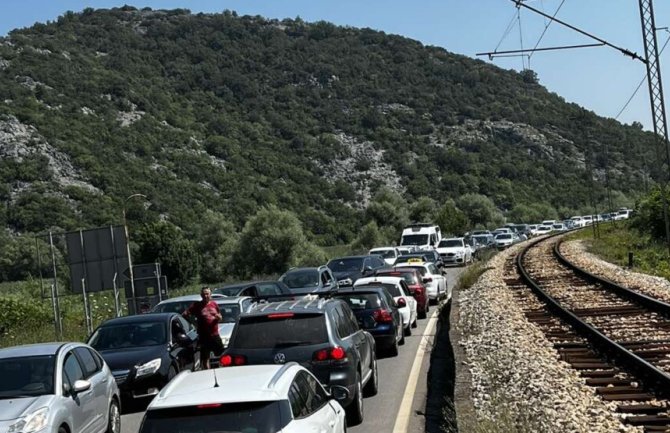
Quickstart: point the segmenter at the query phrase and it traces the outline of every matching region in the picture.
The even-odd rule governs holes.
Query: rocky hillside
[[[540,204],[567,214],[589,207],[588,176],[596,181],[596,200],[605,201],[604,184],[608,180],[616,203],[630,202],[642,188],[647,166],[653,160],[648,133],[594,115],[545,90],[530,71],[519,74],[383,32],[292,20],[274,20],[226,13],[194,15],[185,10],[160,11],[125,8],[67,13],[54,22],[12,32],[0,42],[0,198],[0,221],[13,232],[32,232],[119,223],[124,197],[137,192],[150,196],[151,207],[128,214],[131,220],[167,219],[187,230],[210,208],[239,227],[260,206],[270,204],[295,212],[315,239],[324,244],[351,240],[364,218],[364,210],[380,189],[394,191],[410,203],[424,195],[440,202],[471,193],[486,195],[504,212],[523,205]]]

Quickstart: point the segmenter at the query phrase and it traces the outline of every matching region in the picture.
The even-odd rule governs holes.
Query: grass
[[[670,259],[666,245],[662,242],[652,239],[649,235],[643,234],[632,228],[628,222],[620,221],[615,224],[611,223],[600,224],[598,236],[594,238],[592,229],[582,230],[569,236],[568,239],[582,239],[586,242],[587,250],[592,253],[611,263],[624,267],[628,267],[629,259],[629,253],[633,253],[633,271],[670,279]]]

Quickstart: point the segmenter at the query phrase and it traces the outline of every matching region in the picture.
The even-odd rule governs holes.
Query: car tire
[[[427,316],[427,306],[424,310],[417,313],[419,319],[425,319]]]
[[[64,426],[60,426],[58,430],[58,433],[68,433],[68,431]]]
[[[401,337],[399,341],[398,342],[398,346],[403,345],[405,344],[405,340],[404,323],[403,326],[401,328]]]
[[[412,325],[410,324],[405,328],[403,328],[403,339],[405,335],[406,336],[411,336],[412,334],[412,330],[411,332]]]
[[[363,389],[363,393],[364,397],[369,397],[377,395],[378,391],[378,370],[376,357],[374,357],[372,363],[371,369],[372,373],[370,378]]]
[[[417,319],[416,317],[414,321],[411,325],[411,328],[417,328],[418,326]],[[418,314],[417,315],[418,317]]]
[[[349,404],[345,410],[346,414],[347,422],[347,426],[354,426],[362,423],[364,415],[363,406],[363,399],[361,381],[360,373],[356,372],[356,389],[353,401]]]
[[[108,415],[108,423],[106,433],[121,433],[121,419],[120,408],[117,400],[113,399],[110,404]],[[60,428],[58,432],[60,433]]]

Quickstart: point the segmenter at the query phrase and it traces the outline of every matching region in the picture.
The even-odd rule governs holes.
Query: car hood
[[[99,351],[105,361],[112,370],[122,370],[131,369],[133,366],[142,364],[157,358],[162,358],[166,351],[166,343],[160,345],[156,345],[140,347],[112,349]]]
[[[0,400],[0,421],[8,421],[16,419],[24,415],[27,415],[36,410],[46,406],[52,406],[55,395],[44,395],[42,396]]]
[[[452,253],[464,252],[466,248],[462,247],[445,247],[441,248],[436,248],[437,252],[441,254]]]
[[[348,278],[352,279],[352,281],[357,279],[361,277],[362,276],[362,272],[358,271],[347,271],[343,272],[333,272],[335,279],[339,281]]]

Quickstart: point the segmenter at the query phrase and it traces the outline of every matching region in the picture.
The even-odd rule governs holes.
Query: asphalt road
[[[378,395],[364,399],[364,421],[361,425],[347,428],[349,432],[399,433],[401,430],[394,430],[404,397],[406,402],[412,401],[408,420],[407,429],[402,432],[413,433],[424,432],[424,419],[423,415],[427,388],[426,378],[429,366],[430,351],[434,330],[425,336],[424,343],[420,344],[427,326],[430,320],[437,320],[433,315],[436,311],[435,305],[430,308],[429,319],[418,320],[418,327],[412,330],[412,335],[406,337],[406,344],[401,346],[399,356],[391,358],[383,358],[378,360],[379,375],[380,382]],[[133,413],[128,413],[122,416],[122,426],[121,433],[137,433],[144,413],[143,409]],[[408,390],[408,396],[405,395],[409,377],[420,347],[424,353],[415,390]],[[452,288],[463,268],[449,268],[448,273],[448,283]]]

